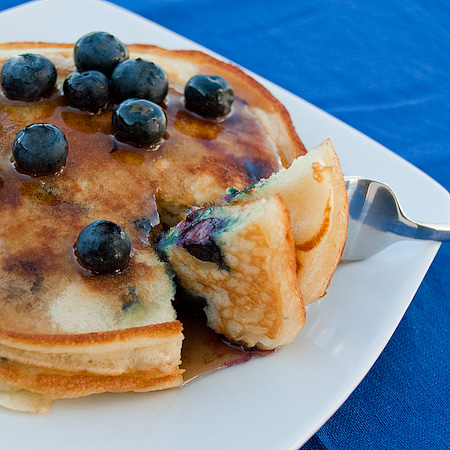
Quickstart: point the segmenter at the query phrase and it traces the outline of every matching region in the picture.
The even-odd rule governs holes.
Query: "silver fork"
[[[349,225],[347,242],[343,253],[342,260],[355,261],[369,258],[399,240],[417,239],[439,241],[450,241],[450,224],[429,224],[415,221],[406,216],[394,191],[386,184],[375,180],[357,177],[345,177],[349,203]]]

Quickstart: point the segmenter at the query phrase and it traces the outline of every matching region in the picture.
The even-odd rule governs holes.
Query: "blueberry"
[[[92,32],[81,37],[76,43],[74,47],[74,56],[75,64],[79,71],[96,70],[101,72],[110,77],[115,67],[121,62],[129,58],[128,48],[119,40],[111,34],[104,32]]]
[[[223,219],[213,218],[209,218],[196,221],[189,223],[189,215],[186,221],[187,227],[182,231],[179,237],[178,244],[184,248],[193,256],[200,260],[217,263],[220,268],[224,269],[228,268],[224,260],[223,254],[220,248],[215,241],[214,237],[218,233],[225,227],[226,223]]]
[[[14,56],[6,61],[3,66],[0,75],[2,88],[5,95],[9,98],[14,100],[33,101],[50,95],[54,89],[57,77],[57,72],[53,63],[45,56],[34,54],[24,54]]]
[[[68,153],[68,143],[62,131],[55,126],[43,123],[36,123],[27,126],[20,131],[14,139],[12,152],[16,163],[21,170],[28,174],[35,175],[43,175],[55,173],[64,166]]]
[[[112,117],[112,122],[114,134],[120,140],[139,147],[146,146],[156,145],[160,143],[167,127],[167,119],[165,113],[159,105],[144,99],[128,99],[116,107]]]
[[[93,112],[97,112],[103,109],[107,106],[109,99],[109,79],[101,72],[92,70],[80,73],[76,72],[69,75],[64,82],[63,87],[64,94],[69,105],[79,109]]]
[[[105,220],[98,220],[85,227],[79,234],[76,245],[76,251],[80,264],[98,274],[107,274],[116,272],[125,268],[129,260],[131,252],[131,244],[129,236],[123,228],[113,222]]]
[[[219,263],[223,261],[223,255],[220,249],[214,241],[213,239],[209,239],[202,243],[196,243],[186,244],[184,248],[193,256],[203,261],[207,261],[212,262]]]
[[[204,117],[213,118],[220,118],[225,116],[230,112],[232,104],[234,100],[234,92],[229,82],[223,77],[216,75],[211,75],[199,74],[192,77],[187,83],[185,87],[185,104],[188,109]]]
[[[128,60],[121,63],[116,67],[112,75],[111,79],[113,95],[117,102],[121,102],[126,99],[131,98],[143,98],[158,103],[162,103],[168,92],[168,79],[166,74],[162,68],[152,62],[139,58],[134,60]]]

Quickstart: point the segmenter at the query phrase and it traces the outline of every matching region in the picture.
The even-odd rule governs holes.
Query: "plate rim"
[[[433,260],[439,248],[439,244],[435,243],[429,243],[428,245],[422,246],[420,251],[426,255],[426,263],[422,268],[423,275],[416,280],[417,286],[411,289],[410,298],[408,302],[403,302],[400,309],[404,312],[398,312],[394,321],[397,324],[389,330],[389,333],[385,333],[383,341],[378,343],[378,349],[372,353],[372,362],[365,372],[361,370],[354,379],[354,382],[339,396],[339,400],[328,410],[327,414],[323,415],[321,420],[317,422],[299,435],[299,433],[292,432],[288,441],[287,437],[279,448],[284,450],[289,449],[296,450],[307,441],[334,413],[345,401],[358,385],[365,376],[377,359],[387,344],[412,300],[414,295]],[[282,88],[250,71],[246,71],[271,90],[277,97],[281,96],[290,99],[289,101],[296,102],[300,101],[304,107],[316,112],[320,115],[324,114],[328,116],[328,120],[339,122],[339,126],[343,126],[352,133],[356,133],[362,140],[369,139],[376,148],[397,160],[398,157],[398,162],[407,166],[412,172],[417,173],[421,177],[425,176],[425,183],[431,184],[433,188],[439,191],[441,196],[447,199],[446,205],[448,218],[450,218],[450,195],[443,187],[428,175],[416,167],[393,152],[362,133],[329,114]],[[59,2],[52,0],[44,0],[39,2],[31,2],[14,7],[0,13],[0,20],[8,15],[26,11],[35,8],[44,10]],[[95,0],[83,0],[79,3],[86,7],[94,4],[98,7],[114,10],[123,14],[124,9],[116,5],[107,2]],[[187,43],[214,56],[220,56],[204,47],[194,43],[169,30],[168,31],[174,38]],[[164,28],[159,25],[144,18],[139,18],[160,29]],[[128,12],[132,18],[141,17],[129,12]],[[52,424],[51,420],[44,420],[43,423]],[[222,379],[227,370],[221,374],[217,373]],[[63,406],[57,410],[62,409],[64,410],[67,406]],[[3,409],[0,413],[0,418],[3,414]],[[207,381],[208,385],[213,381]],[[31,422],[28,419],[24,422]],[[57,412],[61,415],[61,410]],[[4,415],[8,418],[8,413]],[[15,417],[22,417],[15,415]]]

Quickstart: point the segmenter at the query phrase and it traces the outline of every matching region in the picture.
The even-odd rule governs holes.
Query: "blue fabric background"
[[[270,0],[232,0],[221,2],[202,0],[114,0],[113,2],[152,20],[213,50],[280,85],[356,128],[410,161],[450,190],[450,2],[425,0],[381,0],[372,2],[364,0],[283,0],[280,4]],[[303,449],[450,449],[450,244],[444,244],[394,335],[372,369],[345,403],[321,429],[304,445]],[[0,10],[24,2],[0,1]]]

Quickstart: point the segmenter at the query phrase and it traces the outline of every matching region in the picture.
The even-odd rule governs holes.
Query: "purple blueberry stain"
[[[218,264],[219,268],[225,270],[230,270],[229,266],[225,263],[223,254],[220,248],[215,241],[214,237],[226,226],[227,220],[216,218],[209,218],[198,221],[189,221],[189,215],[187,219],[184,223],[186,226],[179,235],[177,245],[184,248],[193,256],[200,260]]]

